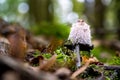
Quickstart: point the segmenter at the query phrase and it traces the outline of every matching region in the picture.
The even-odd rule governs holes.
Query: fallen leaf
[[[56,62],[57,56],[56,54],[54,55],[45,63],[40,65],[39,68],[40,70],[44,70],[47,71],[50,67],[51,69],[51,65],[52,67],[55,62]]]

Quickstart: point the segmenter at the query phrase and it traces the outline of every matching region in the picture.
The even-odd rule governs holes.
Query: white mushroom
[[[79,44],[77,43],[85,44],[92,45],[91,42],[91,37],[90,26],[82,20],[80,18],[77,22],[72,25],[70,33],[68,39],[69,40],[74,44]]]
[[[77,22],[72,25],[70,33],[68,39],[69,40],[71,41],[75,48],[74,49],[74,53],[78,54],[77,55],[77,64],[76,62],[77,67],[80,67],[81,66],[80,53],[80,48],[81,46],[79,44],[85,45],[92,46],[91,39],[91,35],[90,26],[86,23],[83,21],[85,20],[79,19]]]

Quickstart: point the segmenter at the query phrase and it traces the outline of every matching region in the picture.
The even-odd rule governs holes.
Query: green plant
[[[50,53],[49,53],[42,54],[43,57],[49,59],[52,55]]]
[[[114,65],[120,65],[120,57],[115,57],[117,56],[113,57],[110,61],[109,64]]]

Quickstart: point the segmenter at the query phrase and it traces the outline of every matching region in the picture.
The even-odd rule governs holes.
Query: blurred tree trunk
[[[28,0],[28,1],[30,8],[30,13],[29,11],[31,19],[34,19],[36,23],[38,23],[42,21],[47,21],[52,22],[53,20],[53,5],[52,0]]]
[[[85,0],[85,14],[88,20],[91,24],[89,24],[93,26],[94,20],[94,3],[89,3],[88,0]]]
[[[101,1],[103,0],[95,0],[95,9],[94,13],[95,17],[95,23],[94,24],[95,28],[95,32],[99,39],[100,38],[104,38],[105,36],[105,29],[104,22],[105,12],[105,8],[106,8],[102,3]]]
[[[105,38],[105,31],[106,33],[104,24],[105,14],[106,6],[103,4],[101,0],[95,0],[95,2],[92,2],[92,3],[87,0],[85,0],[85,9],[86,7],[85,11],[86,9],[85,13],[89,21],[94,28],[95,34],[96,34],[96,38],[100,38],[101,39]]]
[[[116,20],[115,23],[116,25],[114,26],[117,26],[117,34],[119,41],[120,39],[120,0],[113,0],[113,6],[115,13],[116,17],[115,15]]]

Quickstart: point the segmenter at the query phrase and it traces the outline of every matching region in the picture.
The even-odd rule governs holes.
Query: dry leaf
[[[46,63],[40,65],[39,69],[41,70],[45,70],[45,71],[49,69],[49,67],[50,69],[52,65],[53,67],[53,65],[56,61],[57,55],[53,55]]]
[[[10,25],[15,28],[16,32],[12,34],[9,34],[7,37],[8,41],[9,39],[11,50],[11,54],[10,55],[15,58],[17,59],[24,60],[26,49],[27,48],[26,35],[24,29],[19,25]]]
[[[82,56],[82,62],[83,64],[87,62],[89,59],[87,56]]]
[[[54,38],[53,37],[49,45],[46,49],[45,52],[49,53],[53,53],[57,47],[62,45],[63,41],[63,40],[58,39]]]

